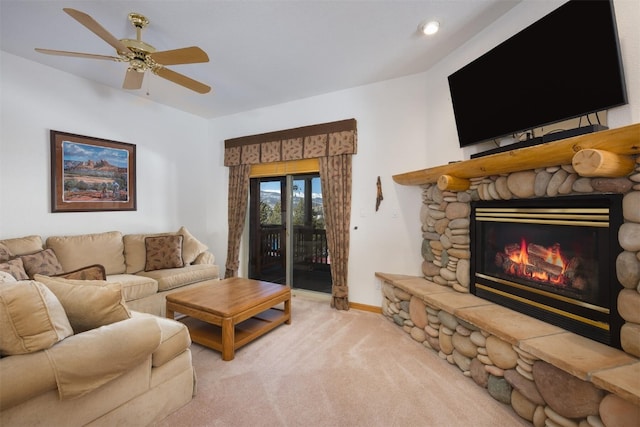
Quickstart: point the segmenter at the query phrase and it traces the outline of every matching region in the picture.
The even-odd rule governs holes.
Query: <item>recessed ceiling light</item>
[[[437,21],[428,21],[430,22],[423,23],[419,28],[422,33],[426,35],[432,35],[438,32],[439,28],[439,22]]]

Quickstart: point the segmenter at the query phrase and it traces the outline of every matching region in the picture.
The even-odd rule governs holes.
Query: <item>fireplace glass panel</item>
[[[620,251],[617,236],[622,220],[621,195],[599,195],[500,201],[481,201],[472,203],[471,223],[472,275],[471,292],[478,296],[579,334],[619,348],[619,330],[622,321],[617,311],[617,296],[621,288],[615,273],[615,259]]]
[[[485,224],[486,247],[480,272],[507,281],[514,281],[534,291],[539,290],[598,305],[606,294],[606,286],[600,286],[599,279],[598,246],[598,232],[591,227],[546,225],[532,223],[489,222]]]

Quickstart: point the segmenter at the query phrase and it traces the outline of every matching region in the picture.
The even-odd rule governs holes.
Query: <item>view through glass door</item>
[[[330,257],[327,246],[320,178],[318,174],[307,174],[282,177],[252,178],[250,182],[250,234],[249,277],[281,284],[289,284],[292,288],[331,293],[331,284]]]

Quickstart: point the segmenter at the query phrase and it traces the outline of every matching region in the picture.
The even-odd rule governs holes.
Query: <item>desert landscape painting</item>
[[[63,141],[62,146],[63,160],[63,201],[68,202],[103,202],[108,201],[125,202],[129,200],[128,170],[129,160],[129,150],[67,141]]]

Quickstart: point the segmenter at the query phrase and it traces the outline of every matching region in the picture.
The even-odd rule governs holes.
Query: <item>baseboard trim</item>
[[[305,296],[319,300],[330,302],[332,297],[330,294],[321,292],[311,291],[297,288],[292,290],[292,296],[294,297],[297,295]],[[349,302],[349,308],[352,309],[370,312],[378,314],[382,314],[382,310],[381,307],[364,304],[359,303]]]
[[[378,314],[382,314],[382,310],[381,307],[374,306],[358,303],[349,302],[349,307],[358,310],[370,312]]]

